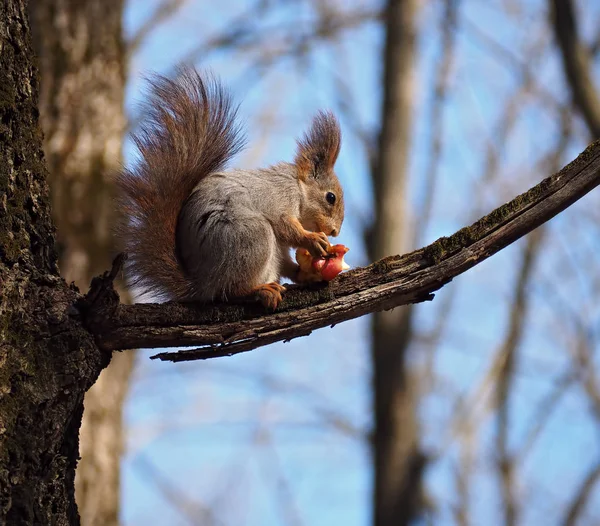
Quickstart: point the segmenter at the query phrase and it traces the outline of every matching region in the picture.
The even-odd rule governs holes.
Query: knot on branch
[[[84,320],[84,324],[98,335],[98,329],[107,324],[116,312],[120,304],[120,297],[114,286],[114,282],[121,270],[127,258],[126,254],[120,253],[113,261],[111,270],[104,272],[101,276],[97,276],[92,279],[89,290],[83,298],[79,299],[75,306],[81,314]]]

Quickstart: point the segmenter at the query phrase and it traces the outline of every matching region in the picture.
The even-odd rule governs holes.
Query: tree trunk
[[[84,2],[50,0],[46,2],[32,2],[30,8],[35,43],[40,65],[40,113],[45,136],[44,146],[50,173],[49,179],[54,220],[58,230],[60,274],[69,282],[74,281],[81,291],[86,291],[93,276],[109,268],[113,251],[111,229],[115,219],[112,204],[112,175],[119,167],[123,134],[126,120],[123,106],[126,68],[122,29],[123,0],[88,0]],[[84,526],[113,526],[118,524],[120,484],[120,461],[123,448],[122,410],[127,391],[135,353],[118,353],[85,398],[85,409],[80,437],[80,459],[76,479],[76,498]]]
[[[58,277],[57,260],[43,158],[37,106],[38,82],[33,63],[26,0],[5,0],[0,6],[0,524],[15,526],[29,524],[75,525],[79,523],[74,497],[74,481],[78,452],[78,430],[83,410],[83,396],[110,358],[110,353],[100,353],[89,333],[82,328],[71,305],[77,294]]]
[[[405,307],[374,315],[372,350],[375,427],[373,437],[373,448],[375,473],[374,496],[374,525],[379,526],[397,526],[407,524],[415,517],[420,506],[421,482],[424,460],[418,446],[418,426],[415,393],[406,359],[407,350],[411,340],[411,307]],[[382,114],[378,158],[373,177],[376,201],[376,217],[371,254],[374,260],[390,254],[400,254],[408,248],[408,204],[406,195],[412,116],[415,67],[417,0],[389,0],[385,15],[386,31]]]

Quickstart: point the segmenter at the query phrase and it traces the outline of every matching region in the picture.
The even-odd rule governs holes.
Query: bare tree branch
[[[579,39],[576,14],[571,0],[551,0],[552,17],[555,33],[563,60],[563,65],[574,103],[582,115],[591,134],[594,139],[600,137],[600,99],[592,78],[592,70],[589,52]]]
[[[593,350],[595,347],[592,337],[592,329],[586,326],[578,320],[576,320],[578,334],[577,343],[572,350],[578,378],[589,400],[592,412],[598,422],[600,419],[600,388],[599,381],[594,368],[593,357],[594,355]]]
[[[372,21],[377,21],[381,16],[381,11],[377,9],[359,9],[326,14],[322,11],[314,22],[309,25],[309,30],[303,30],[296,19],[290,24],[278,24],[268,28],[247,23],[250,17],[256,19],[257,14],[263,14],[267,4],[254,6],[231,21],[226,31],[208,39],[191,51],[182,60],[187,63],[195,63],[204,58],[207,53],[232,49],[245,52],[254,51],[260,54],[269,53],[275,58],[293,56],[301,56],[307,53],[316,45],[323,42],[330,41],[342,33]]]
[[[425,505],[424,476],[427,459],[420,447],[420,420],[417,414],[417,376],[409,365],[409,352],[414,334],[413,317],[414,311],[411,307],[378,313],[371,319],[372,405],[374,423],[371,441],[374,471],[372,516],[373,526],[406,526],[423,516]],[[375,154],[372,159],[371,174],[375,208],[374,220],[365,238],[368,255],[374,260],[415,247],[409,238],[410,222],[408,191],[410,158],[413,135],[414,112],[416,103],[417,53],[419,46],[419,2],[414,0],[387,0],[385,4],[382,91],[380,106],[380,124]]]
[[[158,7],[146,22],[144,23],[127,43],[127,55],[130,57],[137,52],[148,36],[162,23],[166,21],[177,12],[186,0],[164,0]]]
[[[519,451],[512,454],[516,464],[520,464],[524,463],[534,444],[547,423],[554,414],[558,404],[561,399],[576,380],[576,373],[570,369],[556,379],[552,388],[537,406],[530,420],[527,434]]]
[[[538,82],[538,77],[534,74],[535,68],[531,68],[531,63],[529,57],[521,58],[499,41],[495,39],[479,27],[479,25],[473,22],[467,17],[461,17],[461,29],[465,29],[465,34],[473,38],[495,58],[497,62],[505,67],[513,74],[520,79],[523,84],[527,84],[532,94],[551,109],[559,110],[563,105],[553,93],[544,86]]]
[[[430,124],[431,144],[425,176],[425,197],[419,215],[418,225],[415,225],[413,242],[417,244],[422,238],[430,220],[437,185],[439,164],[442,156],[442,138],[444,134],[444,122],[443,113],[447,98],[448,86],[452,64],[454,60],[459,8],[460,0],[445,0],[440,30],[441,34],[441,57],[436,71],[431,108]]]
[[[470,515],[470,492],[475,464],[474,459],[475,454],[474,435],[473,425],[469,422],[465,424],[463,444],[461,444],[459,463],[454,471],[454,477],[458,502],[453,508],[453,515],[458,526],[468,526],[471,524]]]
[[[282,523],[291,526],[301,526],[305,523],[302,518],[301,509],[296,501],[294,493],[286,476],[272,437],[268,430],[260,426],[256,432],[256,441],[261,447],[261,457],[259,461],[262,469],[266,487],[273,486],[268,490],[277,496],[276,503],[280,511]]]
[[[498,411],[498,421],[496,437],[496,444],[498,456],[497,467],[500,480],[504,511],[505,524],[512,526],[518,523],[519,506],[516,488],[516,470],[518,465],[514,462],[514,457],[509,450],[510,410],[509,398],[514,386],[514,376],[518,351],[523,337],[528,307],[527,287],[531,278],[534,265],[542,243],[544,230],[540,228],[532,233],[524,250],[520,271],[515,286],[514,299],[509,318],[509,324],[504,341],[502,353],[507,356],[499,375],[497,389]]]
[[[565,526],[574,526],[579,523],[577,521],[584,510],[588,500],[596,484],[600,478],[600,462],[596,462],[591,468],[579,487],[575,495],[574,499],[566,513],[562,523]]]
[[[138,454],[134,461],[133,465],[144,479],[152,483],[160,493],[187,522],[193,526],[199,525],[208,526],[223,526],[224,523],[217,518],[212,509],[195,501],[185,494],[180,487],[176,487],[159,471],[151,460],[146,455]]]
[[[600,184],[600,141],[596,141],[566,167],[508,203],[498,208],[469,227],[463,228],[451,236],[441,238],[427,247],[402,256],[390,256],[368,266],[345,273],[331,283],[305,287],[291,286],[285,295],[279,311],[270,314],[254,302],[206,305],[177,303],[121,305],[113,289],[110,274],[95,279],[87,296],[81,299],[73,310],[84,316],[87,327],[93,333],[100,348],[107,351],[134,348],[149,348],[204,345],[197,349],[157,354],[156,358],[171,361],[185,361],[233,355],[276,342],[310,334],[313,330],[335,324],[373,312],[433,299],[432,293],[459,275],[533,230],[565,209]]]

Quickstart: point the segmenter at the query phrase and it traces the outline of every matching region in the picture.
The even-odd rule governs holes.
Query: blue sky
[[[141,351],[127,408],[128,450],[123,463],[123,523],[128,526],[143,524],[210,524],[204,509],[214,509],[214,524],[267,525],[298,524],[363,526],[369,524],[371,488],[370,458],[366,436],[372,423],[370,405],[369,322],[366,316],[285,344],[278,344],[228,359],[174,365],[148,361],[149,352]],[[557,145],[557,112],[541,103],[535,91],[519,96],[514,124],[500,156],[495,177],[485,165],[489,145],[499,144],[506,105],[522,83],[514,64],[525,60],[534,72],[536,87],[561,102],[568,100],[557,56],[547,42],[545,1],[512,2],[464,0],[443,125],[443,152],[432,220],[425,230],[423,244],[449,234],[547,176],[535,164]],[[500,500],[494,466],[494,419],[481,384],[505,329],[515,273],[524,244],[522,240],[457,279],[436,294],[436,300],[417,307],[417,330],[424,337],[436,323],[447,300],[453,302],[442,341],[433,354],[435,381],[423,397],[420,412],[425,446],[439,458],[427,471],[427,488],[437,505],[435,524],[455,524],[456,466],[465,450],[473,453],[476,465],[470,503],[474,524],[498,524]],[[197,66],[212,68],[232,88],[249,131],[250,147],[235,160],[234,165],[256,166],[293,158],[295,138],[305,130],[316,110],[324,106],[336,111],[340,95],[339,78],[344,78],[356,120],[364,130],[376,131],[379,118],[382,32],[378,24],[370,22],[345,33],[338,43],[323,42],[299,61],[283,60],[254,73],[252,65],[266,54],[224,51],[202,54]],[[518,451],[528,435],[541,402],[570,367],[569,312],[576,312],[592,327],[598,326],[598,305],[589,283],[599,277],[589,259],[598,247],[597,225],[588,218],[598,206],[598,196],[592,194],[549,224],[546,242],[530,287],[531,309],[518,363],[509,442]],[[520,464],[519,497],[525,504],[522,524],[545,523],[569,498],[592,461],[598,458],[597,427],[577,381],[563,396],[533,447]],[[197,46],[231,26],[231,21],[249,9],[250,3],[224,0],[217,5],[189,0],[175,17],[156,30],[132,59],[127,94],[127,113],[135,119],[137,102],[143,99],[141,74],[151,70],[167,72]],[[433,76],[440,53],[439,30],[440,4],[432,1],[422,10],[413,145],[410,161],[412,205],[420,204],[432,133],[429,124]],[[337,167],[349,203],[340,241],[352,249],[346,258],[351,265],[367,264],[362,238],[373,209],[366,154],[350,120],[342,116],[344,143]],[[287,1],[247,21],[268,35],[269,50],[312,17],[308,3]],[[461,396],[479,429],[470,448],[449,431]],[[155,8],[157,1],[129,0],[125,18],[126,34],[131,34]],[[585,129],[577,119],[563,161],[571,160],[586,144]],[[415,370],[421,371],[430,354],[418,338],[411,351]],[[582,21],[584,35],[592,35],[600,14],[600,6],[591,6]],[[599,516],[600,496],[596,492],[590,510]],[[355,1],[344,6],[375,7],[379,4]],[[126,141],[125,156],[131,160],[131,145]],[[172,503],[172,491],[182,502]]]

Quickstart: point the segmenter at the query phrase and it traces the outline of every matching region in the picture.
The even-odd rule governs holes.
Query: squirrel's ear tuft
[[[321,175],[332,171],[340,150],[341,142],[341,133],[338,121],[332,113],[322,111],[313,119],[312,126],[308,132],[302,139],[298,140],[298,146],[295,159],[295,163],[298,169],[300,180],[306,180],[309,176],[318,177]]]

